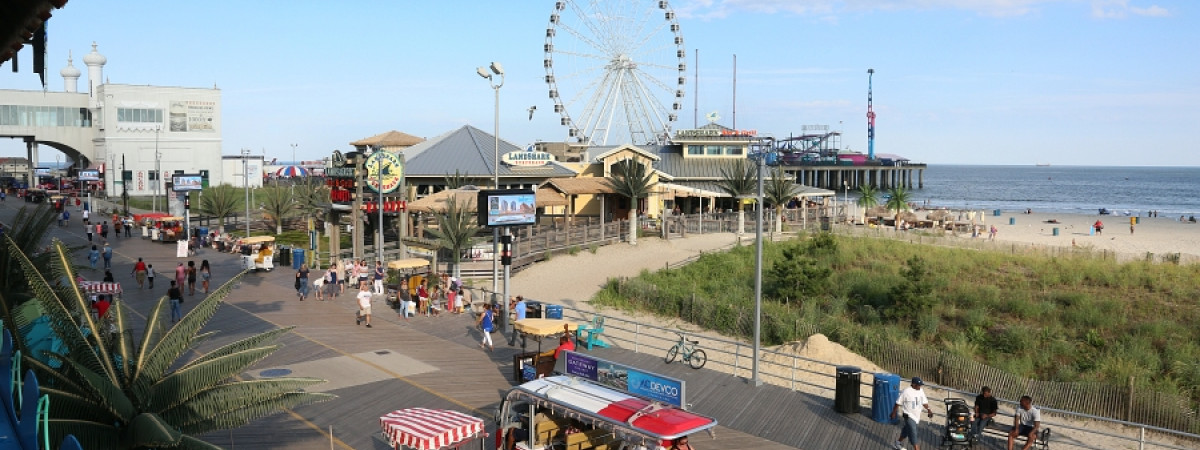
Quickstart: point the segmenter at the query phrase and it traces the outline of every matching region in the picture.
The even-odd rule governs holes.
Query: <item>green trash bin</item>
[[[1015,217],[1010,217],[1009,221],[1009,225],[1015,225]]]
[[[1060,234],[1060,230],[1058,227],[1054,227],[1052,230],[1053,236],[1059,236]]]

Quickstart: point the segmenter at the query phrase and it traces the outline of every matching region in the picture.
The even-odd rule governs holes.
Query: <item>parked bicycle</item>
[[[706,364],[707,360],[706,354],[702,349],[698,348],[699,341],[687,340],[683,334],[676,332],[679,337],[679,341],[667,351],[665,358],[666,363],[672,363],[682,353],[682,360],[688,363],[694,369],[700,369]]]

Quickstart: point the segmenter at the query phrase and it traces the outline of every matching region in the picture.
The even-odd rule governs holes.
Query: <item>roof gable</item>
[[[601,161],[611,156],[626,150],[639,154],[653,161],[657,161],[660,159],[658,155],[640,147],[629,144],[624,144],[599,154],[594,157],[594,161]]]
[[[423,142],[407,149],[406,175],[415,177],[426,176],[440,177],[446,174],[458,172],[470,176],[493,176],[495,168],[496,140],[494,136],[470,125],[464,126]],[[499,164],[499,174],[500,178],[525,177],[553,177],[574,176],[576,172],[556,162],[552,162],[544,166],[528,167],[515,167],[504,164]],[[521,151],[520,147],[501,139],[499,143],[499,154]]]
[[[416,145],[426,140],[425,139],[394,130],[349,143],[353,146],[375,146],[384,147],[399,146],[404,147]]]

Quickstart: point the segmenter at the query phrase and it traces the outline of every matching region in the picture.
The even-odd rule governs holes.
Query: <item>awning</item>
[[[674,183],[663,183],[659,182],[655,188],[657,192],[665,194],[669,193],[673,193],[675,197],[728,197],[723,191],[714,191],[703,188],[690,186]]]
[[[616,192],[609,183],[610,178],[590,177],[582,178],[558,178],[547,181],[542,188],[551,188],[560,193],[567,195],[608,194],[615,194]]]
[[[121,294],[123,291],[120,283],[110,282],[82,281],[78,283],[80,288],[85,292],[89,294]]]
[[[449,447],[476,436],[483,431],[483,420],[457,411],[420,408],[411,408],[394,411],[379,418],[384,434],[392,448],[402,445],[408,448],[420,450],[433,450]]]
[[[388,262],[387,268],[396,270],[411,269],[419,268],[429,266],[430,262],[424,259],[418,258],[410,258],[408,259],[395,260]]]

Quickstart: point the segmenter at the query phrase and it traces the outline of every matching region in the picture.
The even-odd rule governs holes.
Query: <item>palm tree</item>
[[[747,163],[747,159],[738,159],[720,168],[722,179],[717,181],[718,187],[736,200],[738,209],[738,226],[737,230],[738,236],[743,235],[745,230],[744,224],[745,219],[742,199],[756,192],[757,186],[757,179],[755,167]]]
[[[327,206],[330,202],[330,188],[312,179],[309,179],[295,185],[293,191],[293,199],[296,205],[296,214],[306,220],[307,230],[312,231],[316,229],[316,220],[321,220],[325,218],[327,213]]]
[[[447,189],[458,189],[471,184],[470,181],[469,174],[465,173],[461,173],[457,168],[453,175],[446,173],[443,179]]]
[[[886,204],[887,210],[895,212],[894,221],[894,225],[896,229],[899,229],[899,217],[900,213],[909,209],[908,203],[911,201],[911,195],[905,188],[897,187],[890,190]]]
[[[613,177],[605,180],[616,193],[630,199],[630,206],[628,214],[629,227],[628,242],[632,245],[636,245],[637,231],[636,213],[641,198],[647,197],[652,183],[652,174],[647,169],[645,165],[633,160],[625,160],[612,165]]]
[[[4,324],[16,324],[15,312],[18,306],[33,298],[30,288],[30,284],[23,271],[17,255],[27,256],[37,267],[46,267],[50,260],[50,254],[42,251],[46,236],[56,219],[57,213],[44,203],[33,209],[26,206],[19,209],[10,226],[5,228],[3,235],[17,246],[12,247],[0,241],[0,316]],[[17,338],[14,342],[17,350],[21,350],[23,354],[30,354],[23,345],[24,341]]]
[[[243,208],[244,201],[242,192],[230,185],[219,185],[210,188],[202,192],[199,208],[200,213],[218,218],[219,227],[221,234],[225,233],[225,226],[227,217],[235,214],[239,209]]]
[[[439,228],[428,231],[435,236],[440,246],[452,252],[454,277],[460,277],[460,263],[462,251],[473,245],[475,237],[481,228],[477,222],[474,205],[470,202],[466,205],[459,205],[456,197],[452,195],[447,200],[445,210],[440,213],[436,213]]]
[[[770,179],[766,181],[764,188],[764,193],[765,199],[773,205],[776,211],[776,215],[775,232],[782,233],[782,212],[786,203],[796,195],[798,190],[796,185],[781,168],[776,167],[772,171]]]
[[[242,275],[235,276],[203,300],[178,323],[168,328],[164,323],[167,298],[160,299],[147,319],[143,334],[135,347],[122,301],[111,305],[112,328],[121,332],[106,332],[110,325],[91,318],[87,300],[73,280],[56,289],[54,283],[75,279],[68,249],[55,241],[48,266],[36,266],[7,235],[7,247],[14,252],[55,336],[65,344],[65,351],[52,356],[63,364],[57,370],[27,354],[23,360],[46,383],[42,389],[55,406],[49,428],[56,443],[69,433],[75,435],[85,448],[170,448],[203,449],[218,448],[195,437],[206,433],[239,427],[253,420],[294,406],[332,399],[333,395],[303,392],[303,388],[325,381],[311,378],[273,378],[243,381],[234,377],[280,348],[270,343],[291,328],[276,329],[233,342],[186,362],[181,357],[194,351],[194,345],[210,337],[212,333],[200,333]]]
[[[861,184],[858,191],[860,197],[856,200],[856,204],[862,208],[864,221],[868,210],[878,205],[879,204],[878,191],[875,187],[869,184]]]
[[[260,206],[276,227],[276,234],[282,233],[282,225],[284,220],[297,212],[297,205],[293,200],[287,189],[277,186],[270,186],[262,188],[259,194]]]

